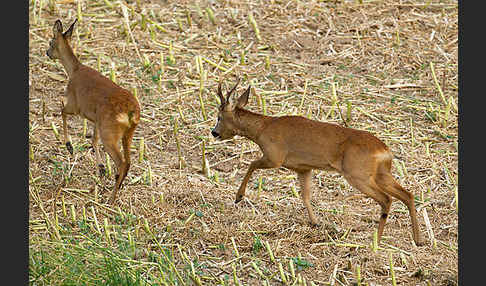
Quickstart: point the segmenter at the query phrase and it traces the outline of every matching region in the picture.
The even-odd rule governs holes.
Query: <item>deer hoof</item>
[[[70,154],[73,155],[73,148],[71,142],[66,142],[66,147]]]
[[[238,194],[235,200],[235,204],[239,203],[241,201],[243,197],[244,196],[240,196]]]
[[[311,226],[317,228],[321,226],[321,224],[317,223],[312,223],[311,221]]]
[[[414,245],[419,246],[424,246],[425,245],[424,241],[419,241],[414,243],[416,244]]]

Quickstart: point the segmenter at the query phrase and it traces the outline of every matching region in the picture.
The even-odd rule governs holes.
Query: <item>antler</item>
[[[240,79],[238,76],[236,83],[232,89],[228,92],[226,96],[227,96],[227,100],[235,90],[238,85],[240,81]]]
[[[222,79],[220,79],[218,86],[218,88],[217,93],[220,99],[221,103],[221,105],[224,105],[226,101],[222,93],[221,84],[222,86]]]

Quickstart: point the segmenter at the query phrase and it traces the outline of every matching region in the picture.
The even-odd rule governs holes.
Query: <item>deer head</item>
[[[77,18],[71,25],[68,30],[63,33],[62,24],[60,20],[56,20],[53,27],[53,37],[50,42],[49,48],[47,51],[47,56],[51,59],[60,59],[61,55],[66,51],[69,46],[69,44],[72,34],[74,26],[77,21]]]
[[[236,135],[238,130],[236,125],[235,110],[243,108],[247,104],[251,86],[239,97],[233,96],[233,92],[234,92],[239,83],[240,79],[238,78],[236,83],[234,87],[227,93],[225,98],[223,95],[221,87],[221,81],[219,82],[218,89],[217,93],[220,99],[221,103],[219,109],[216,126],[212,129],[211,133],[215,138],[222,139],[229,139]]]

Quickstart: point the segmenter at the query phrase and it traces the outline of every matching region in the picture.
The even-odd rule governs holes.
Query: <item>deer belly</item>
[[[92,122],[94,122],[96,117],[95,112],[93,111],[87,111],[81,110],[80,113],[81,116],[87,119]]]
[[[286,158],[283,164],[284,167],[295,170],[305,170],[316,169],[330,171],[339,171],[323,158],[314,154],[308,153],[290,153]]]

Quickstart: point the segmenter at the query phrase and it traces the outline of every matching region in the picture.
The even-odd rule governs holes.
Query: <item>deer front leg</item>
[[[63,130],[64,142],[67,149],[72,156],[73,154],[73,148],[67,133],[67,115],[68,113],[65,106],[63,108],[61,112],[63,123]]]
[[[312,171],[308,170],[306,171],[297,172],[298,176],[298,179],[300,183],[301,191],[301,196],[305,207],[306,207],[310,221],[313,226],[319,226],[318,222],[314,214],[312,207],[310,203],[311,197],[311,185]]]
[[[67,133],[67,115],[74,114],[76,113],[76,110],[72,100],[70,101],[68,96],[69,92],[66,92],[65,99],[64,97],[61,101],[61,112],[63,123],[63,130],[64,142],[68,151],[69,151],[72,156],[73,154],[73,148]],[[64,104],[64,100],[68,101],[66,102],[68,103]]]
[[[103,177],[106,173],[105,167],[103,163],[102,162],[99,149],[99,128],[97,124],[98,123],[95,123],[94,128],[94,132],[92,141],[92,145],[94,149],[95,153],[95,158],[99,169],[99,173],[100,177]]]
[[[235,203],[238,203],[242,199],[245,194],[245,189],[246,191],[247,184],[253,172],[257,169],[261,169],[276,168],[281,166],[283,161],[284,160],[272,160],[265,156],[251,163],[243,180],[236,195],[236,198]]]

